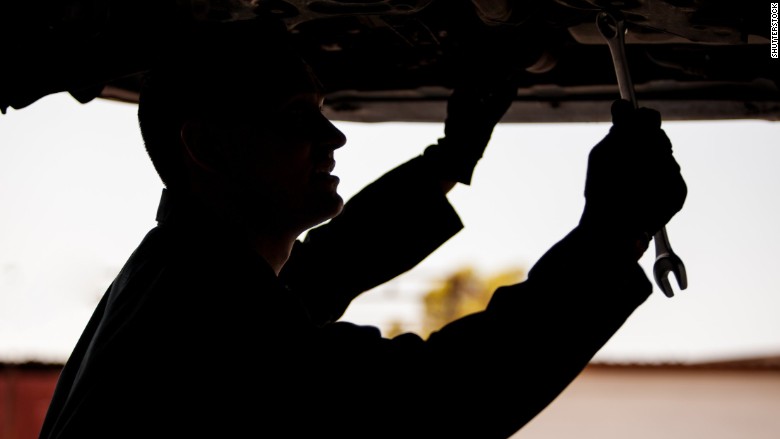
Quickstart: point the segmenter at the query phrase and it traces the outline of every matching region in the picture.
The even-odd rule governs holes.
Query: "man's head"
[[[345,137],[321,113],[323,91],[307,64],[290,48],[284,26],[275,21],[255,20],[217,25],[195,33],[182,50],[150,73],[142,89],[139,107],[139,121],[148,153],[163,182],[171,191],[184,192],[197,196],[206,194],[232,202],[246,220],[264,227],[298,228],[302,231],[340,213],[343,202],[335,190],[339,180],[330,174],[334,165],[333,150],[345,144]]]

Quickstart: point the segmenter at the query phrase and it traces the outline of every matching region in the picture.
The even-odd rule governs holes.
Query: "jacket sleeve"
[[[554,246],[535,264],[525,282],[501,288],[495,292],[485,311],[452,323],[430,337],[428,344],[437,366],[479,374],[484,378],[463,392],[443,386],[440,391],[449,397],[443,401],[482,401],[471,405],[474,410],[467,418],[464,412],[461,419],[481,419],[475,423],[466,422],[457,429],[476,433],[468,437],[508,437],[532,419],[557,397],[576,377],[600,349],[619,329],[640,304],[644,302],[652,290],[652,286],[637,262],[613,249],[600,237],[577,228]],[[455,414],[468,404],[455,404],[448,409]]]
[[[359,397],[341,401],[348,407],[352,401],[362,401],[363,405],[352,406],[357,419],[366,419],[366,429],[383,423],[397,435],[413,433],[418,437],[509,438],[554,400],[579,374],[593,357],[649,295],[653,288],[638,263],[630,257],[614,252],[595,235],[577,228],[554,246],[534,265],[526,281],[496,290],[486,309],[451,322],[425,340],[410,333],[389,340],[376,338],[371,343],[365,328],[352,338],[342,336],[349,328],[340,328],[341,335],[331,338],[347,345],[338,346],[336,358],[343,358],[347,363],[337,363],[329,370],[333,378],[347,369],[341,393]],[[382,407],[383,401],[392,399],[404,400],[403,412],[393,413],[393,407]],[[374,411],[392,414],[377,420]]]
[[[326,224],[309,231],[305,240],[296,242],[290,257],[280,275],[284,283],[302,299],[316,323],[322,324],[338,320],[351,301],[362,293],[392,279],[417,265],[462,228],[462,223],[440,187],[440,183],[432,177],[427,164],[420,157],[416,157],[390,171],[366,187],[347,202],[341,214]]]

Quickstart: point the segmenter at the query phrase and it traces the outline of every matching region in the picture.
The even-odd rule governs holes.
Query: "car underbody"
[[[626,57],[640,105],[658,108],[667,120],[754,119],[777,120],[780,113],[780,62],[770,56],[772,35],[769,3],[705,0],[277,0],[78,1],[72,0],[3,5],[2,22],[9,45],[0,79],[0,108],[23,108],[51,93],[68,92],[85,104],[96,98],[136,102],[141,74],[185,38],[188,24],[199,21],[227,22],[252,18],[262,9],[283,19],[299,48],[327,87],[326,113],[334,120],[373,122],[396,121],[443,121],[446,100],[465,68],[489,72],[494,65],[508,66],[518,87],[517,97],[503,122],[584,122],[609,120],[609,102],[619,97],[615,71],[607,44],[596,26],[596,15],[603,10],[622,15],[626,24]]]

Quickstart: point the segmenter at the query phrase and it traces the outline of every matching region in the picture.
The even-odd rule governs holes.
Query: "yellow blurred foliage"
[[[463,267],[447,277],[439,287],[423,295],[424,308],[425,312],[422,325],[423,331],[422,335],[426,337],[432,332],[452,321],[469,314],[483,310],[498,287],[518,283],[525,279],[526,273],[525,268],[515,268],[507,270],[488,276],[482,276],[470,267]]]

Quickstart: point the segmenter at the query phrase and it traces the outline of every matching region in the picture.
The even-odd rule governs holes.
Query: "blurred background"
[[[686,264],[690,287],[668,299],[658,289],[596,356],[584,373],[516,438],[638,438],[662,436],[668,438],[777,438],[780,433],[780,284],[780,243],[778,193],[780,189],[780,123],[754,120],[723,120],[694,122],[672,121],[663,123],[690,189],[685,208],[666,226],[673,248]],[[58,373],[102,294],[139,241],[152,226],[162,187],[144,150],[136,124],[136,105],[99,100],[83,105],[62,92],[0,117],[0,363],[0,438],[34,438]],[[481,308],[496,286],[520,281],[538,258],[577,223],[584,201],[582,195],[588,150],[607,133],[607,123],[499,124],[470,186],[458,186],[449,195],[466,228],[416,268],[354,301],[343,319],[379,327],[388,336],[405,330],[425,334],[455,317]],[[346,199],[386,171],[415,156],[442,135],[443,125],[435,123],[372,123],[336,122],[349,138],[346,146],[336,152],[336,174],[341,177],[340,191]],[[650,277],[654,254],[652,246],[641,262]],[[518,348],[517,361],[533,361]]]

